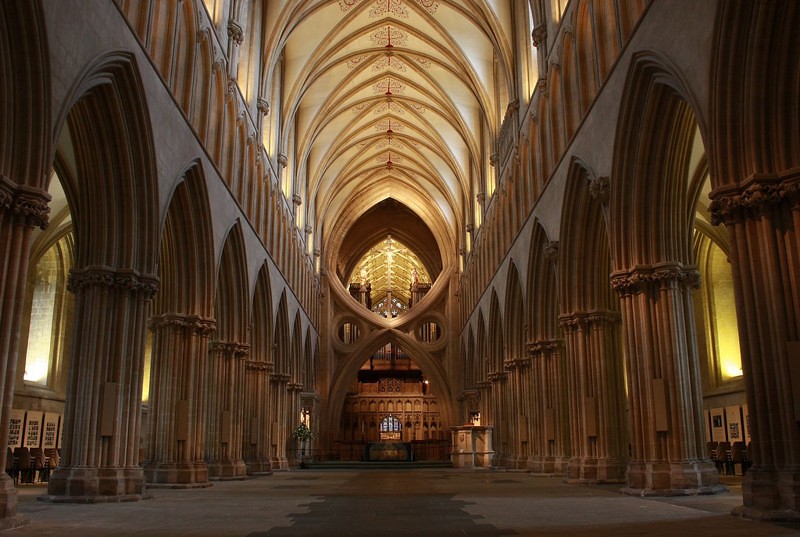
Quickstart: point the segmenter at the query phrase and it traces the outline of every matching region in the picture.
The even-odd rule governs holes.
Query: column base
[[[243,460],[237,460],[233,461],[212,461],[208,463],[208,469],[209,479],[214,480],[242,480],[246,479],[246,467]]]
[[[778,470],[754,466],[748,470],[743,480],[743,505],[734,509],[732,514],[746,518],[763,521],[786,522],[800,522],[800,470]]]
[[[276,458],[272,458],[271,465],[273,471],[284,471],[289,469],[289,465],[288,460],[284,457],[280,457]]]
[[[719,474],[712,462],[636,462],[629,465],[626,474],[626,487],[621,490],[624,494],[640,496],[675,496],[706,495],[727,492],[727,488],[719,483]]]
[[[266,459],[258,459],[260,460],[245,461],[247,475],[268,475],[272,474],[272,466],[270,461]]]
[[[0,474],[0,530],[4,530],[22,526],[29,523],[27,517],[17,514],[17,510],[18,492],[11,477],[4,473]]]
[[[569,459],[564,457],[541,456],[539,457],[535,457],[529,460],[528,467],[532,474],[536,476],[548,477],[557,476],[562,476],[566,475]]]
[[[148,488],[171,488],[175,489],[198,488],[210,487],[208,467],[205,462],[187,463],[173,463],[155,462],[144,465],[143,471],[147,484]]]
[[[626,461],[619,459],[573,458],[568,462],[565,482],[571,484],[592,484],[615,483],[624,483],[625,479]]]
[[[58,503],[99,503],[133,501],[137,501],[153,497],[147,493],[143,472],[140,466],[125,468],[59,467],[51,475],[48,482],[48,494],[37,497],[39,501]]]

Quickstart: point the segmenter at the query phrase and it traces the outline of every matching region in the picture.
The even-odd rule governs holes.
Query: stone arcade
[[[297,467],[302,461],[332,462],[364,458],[370,443],[392,440],[420,458],[519,470],[580,483],[614,483],[631,495],[712,494],[723,490],[709,442],[750,445],[740,515],[760,520],[800,520],[800,72],[800,3],[792,1],[680,0],[10,0],[0,3],[0,364],[5,474],[0,489],[0,526],[19,525],[14,475],[22,453],[35,453],[53,464],[43,501],[89,503],[144,499],[159,487],[191,489]]]

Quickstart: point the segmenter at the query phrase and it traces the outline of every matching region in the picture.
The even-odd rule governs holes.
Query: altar
[[[407,442],[398,442],[372,442],[368,443],[365,449],[365,461],[370,462],[383,461],[408,462],[412,462],[412,454],[411,443]]]

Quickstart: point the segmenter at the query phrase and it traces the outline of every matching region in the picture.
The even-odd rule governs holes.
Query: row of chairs
[[[24,483],[47,482],[49,478],[50,470],[58,466],[60,458],[60,454],[58,450],[54,448],[36,448],[18,447],[13,450],[9,447],[7,451],[6,472],[13,479],[15,484]]]
[[[721,474],[730,475],[735,475],[736,471],[736,465],[740,465],[742,476],[752,464],[751,446],[750,443],[738,442],[731,443],[726,441],[721,442],[707,442],[708,457],[715,465]]]

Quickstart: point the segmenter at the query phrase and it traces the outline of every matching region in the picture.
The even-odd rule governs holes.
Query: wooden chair
[[[720,474],[723,474],[723,469],[727,468],[728,459],[730,450],[730,443],[726,441],[718,444],[713,461],[716,467]]]
[[[17,460],[18,476],[18,483],[33,483],[35,478],[35,464],[31,456],[29,448],[24,447],[17,447],[14,452],[15,459]]]

